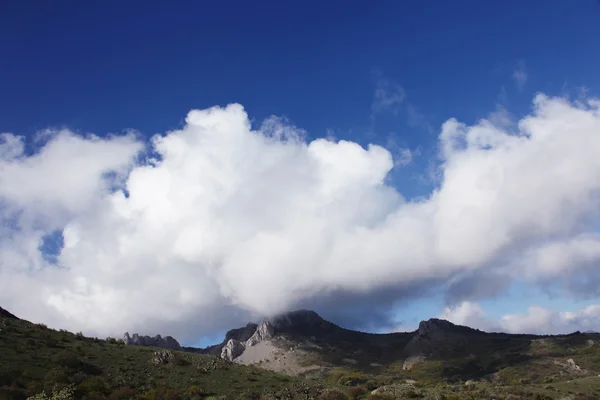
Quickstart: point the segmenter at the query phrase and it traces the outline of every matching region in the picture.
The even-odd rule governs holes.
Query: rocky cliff
[[[159,335],[152,337],[146,335],[142,336],[135,333],[131,336],[127,333],[125,333],[123,339],[124,344],[127,345],[145,346],[172,349],[180,349],[181,347],[177,340],[170,336],[162,337]]]
[[[230,361],[231,361],[240,356],[244,352],[247,347],[250,347],[274,337],[274,327],[268,319],[264,319],[259,326],[253,324],[255,327],[253,334],[243,342],[232,338],[230,338],[221,350],[221,357]],[[249,333],[246,330],[245,334]],[[248,323],[247,327],[251,325]],[[244,338],[246,335],[240,337]]]

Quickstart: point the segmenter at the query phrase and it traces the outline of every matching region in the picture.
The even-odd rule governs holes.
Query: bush
[[[204,394],[204,390],[199,387],[200,386],[194,385],[192,386],[190,386],[186,391],[186,395],[192,398],[198,397],[203,395]]]
[[[5,400],[23,400],[27,399],[27,391],[24,389],[12,386],[2,386],[0,389],[0,399]]]
[[[79,384],[77,388],[77,391],[83,394],[96,393],[107,394],[109,387],[106,381],[102,377],[96,376],[88,377]]]
[[[339,390],[335,389],[327,389],[322,392],[318,398],[320,399],[318,400],[349,400],[348,396],[343,392]]]
[[[59,389],[57,385],[53,388],[51,397],[44,392],[38,393],[38,394],[28,398],[27,400],[74,400],[74,385],[69,385]]]
[[[412,390],[408,390],[404,395],[405,397],[410,399],[419,398],[420,396],[419,394]]]
[[[52,361],[58,364],[58,365],[74,369],[76,369],[80,366],[81,362],[75,353],[68,351],[62,351],[57,354],[53,357]]]
[[[136,394],[131,387],[126,386],[117,389],[110,394],[109,399],[112,400],[128,400],[132,399],[136,397]]]
[[[376,394],[370,394],[368,398],[368,400],[394,400],[397,399],[393,396],[388,394],[382,393],[378,393]]]
[[[351,399],[356,400],[358,399],[364,395],[368,392],[366,388],[359,386],[357,387],[353,387],[349,389],[349,395]]]
[[[70,382],[69,377],[62,368],[55,368],[48,371],[44,377],[44,381],[43,388],[46,393],[51,393],[56,390],[59,390],[67,386]]]

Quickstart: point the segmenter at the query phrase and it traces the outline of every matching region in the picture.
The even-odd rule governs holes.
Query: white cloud
[[[150,163],[131,164],[143,145],[132,136],[103,139],[78,136],[66,131],[52,137],[38,153],[28,157],[21,151],[22,141],[11,135],[5,136],[0,153],[0,195],[3,223],[0,265],[0,305],[24,317],[67,328],[116,335],[125,330],[170,333],[187,340],[209,332],[228,315],[235,319],[287,310],[312,297],[334,292],[376,293],[383,288],[423,285],[470,271],[498,268],[517,279],[536,279],[586,271],[587,264],[596,257],[595,241],[576,239],[593,237],[594,227],[589,224],[600,212],[600,118],[597,101],[582,105],[540,95],[535,98],[533,113],[519,121],[513,133],[485,119],[471,127],[452,119],[444,123],[440,137],[439,187],[425,200],[408,201],[384,180],[395,163],[389,151],[376,145],[363,148],[352,142],[320,139],[307,143],[303,132],[278,119],[269,119],[259,130],[251,130],[247,114],[240,105],[189,112],[184,128],[154,137],[151,144],[160,159]],[[48,266],[38,251],[41,237],[57,229],[64,229],[64,245],[56,266]],[[517,261],[526,256],[535,263],[526,269]],[[552,250],[545,258],[537,253],[550,246]],[[108,172],[116,172],[117,181],[107,181]],[[121,184],[127,192],[113,189]],[[464,316],[478,312],[473,307]]]
[[[565,334],[577,331],[600,330],[600,305],[591,305],[581,310],[564,312],[550,309],[535,305],[529,307],[525,313],[517,314],[507,314],[496,320],[488,319],[484,310],[476,303],[465,301],[458,305],[446,308],[440,317],[454,323],[488,331],[515,333],[556,334]]]
[[[478,329],[485,330],[489,330],[495,325],[485,317],[485,312],[479,304],[468,301],[464,301],[453,307],[446,307],[443,312],[439,317],[439,318],[447,320],[455,324],[467,326]]]
[[[528,79],[528,75],[526,69],[525,63],[522,60],[517,63],[517,65],[513,71],[512,75],[512,79],[513,79],[518,90],[522,90]]]

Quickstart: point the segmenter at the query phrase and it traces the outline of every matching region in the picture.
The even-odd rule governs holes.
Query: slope
[[[131,398],[152,400],[159,399],[173,400],[199,398],[209,396],[228,396],[232,398],[265,395],[273,397],[300,398],[315,397],[322,390],[321,386],[256,368],[234,364],[213,356],[139,346],[126,346],[113,339],[106,341],[64,331],[59,331],[11,317],[1,317],[0,322],[0,400],[23,400],[30,396],[43,391],[50,393],[55,386],[64,387],[71,384],[75,385],[75,399],[107,399],[122,400]]]

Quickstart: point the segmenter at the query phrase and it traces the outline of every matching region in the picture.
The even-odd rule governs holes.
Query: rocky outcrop
[[[555,360],[554,363],[564,368],[567,372],[575,374],[580,374],[585,373],[576,362],[572,359],[568,359],[565,363]]]
[[[424,357],[416,356],[414,357],[408,357],[408,358],[404,360],[402,368],[404,370],[410,370],[416,364],[420,362],[422,362],[426,359]]]
[[[167,350],[162,350],[154,353],[152,360],[152,363],[155,365],[166,364],[174,360],[175,356],[171,351]]]
[[[227,344],[229,340],[233,339],[239,342],[243,343],[247,341],[255,332],[258,326],[257,324],[253,323],[249,323],[244,327],[230,330],[226,333],[225,338],[220,344],[210,346],[203,350],[203,353],[208,354],[214,355],[218,356],[222,354],[222,350]]]
[[[242,343],[234,339],[230,339],[222,349],[221,352],[221,358],[232,361],[243,353],[245,349],[245,345]]]
[[[265,319],[260,325],[252,324],[248,324],[247,327],[254,326],[254,332],[245,342],[231,338],[227,342],[221,349],[221,358],[231,361],[243,354],[246,348],[254,346],[262,342],[270,339],[274,337],[274,329],[269,320]],[[246,337],[248,332],[247,329],[241,337]]]
[[[456,325],[446,320],[434,318],[425,321],[421,321],[418,329],[405,348],[407,354],[411,356],[432,357],[437,357],[455,354],[461,354],[466,353],[469,347],[469,343],[485,334],[484,332],[464,326]]]
[[[127,345],[144,346],[155,347],[171,349],[175,349],[177,350],[181,348],[180,344],[172,336],[161,337],[161,335],[157,335],[154,337],[146,336],[141,336],[135,333],[131,336],[127,333],[125,333],[123,339],[124,344]]]
[[[0,308],[0,318],[15,319],[20,319],[1,307]]]
[[[274,334],[274,328],[272,324],[271,324],[269,320],[265,319],[256,329],[253,335],[245,342],[245,346],[253,346],[263,341],[273,338]]]

